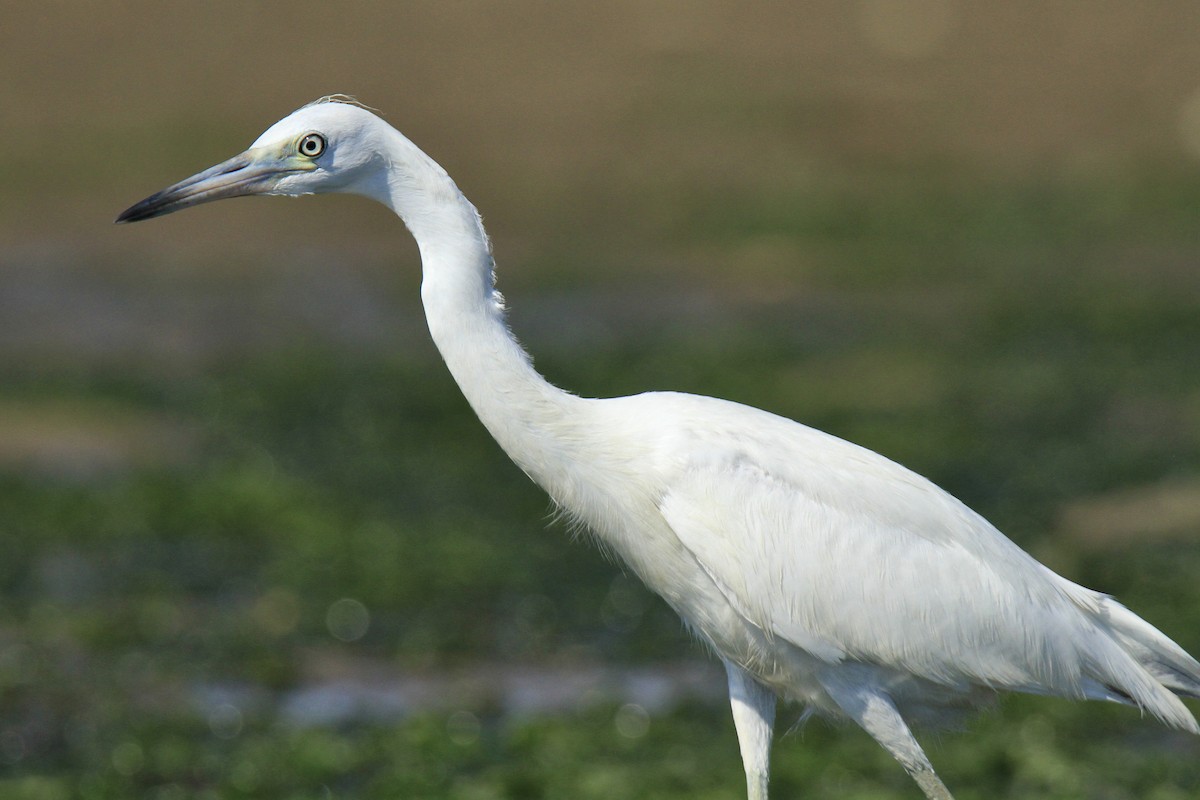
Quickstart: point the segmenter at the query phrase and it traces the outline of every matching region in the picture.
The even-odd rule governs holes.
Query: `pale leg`
[[[952,795],[935,773],[931,764],[892,701],[884,692],[870,687],[823,680],[823,684],[835,702],[897,760],[915,781],[929,800],[953,800]]]
[[[768,800],[769,761],[775,715],[776,695],[755,680],[753,676],[738,666],[726,661],[731,708],[746,776],[749,800]]]

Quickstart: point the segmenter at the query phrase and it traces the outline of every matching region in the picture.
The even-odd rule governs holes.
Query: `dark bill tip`
[[[164,207],[161,203],[161,193],[157,193],[123,210],[114,220],[115,224],[121,224],[146,220],[169,213],[171,209]]]

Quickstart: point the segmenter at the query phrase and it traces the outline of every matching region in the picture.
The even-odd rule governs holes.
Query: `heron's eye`
[[[300,141],[298,146],[298,150],[300,154],[309,158],[315,158],[321,155],[325,151],[327,144],[325,138],[321,135],[317,133],[311,133],[304,136]]]

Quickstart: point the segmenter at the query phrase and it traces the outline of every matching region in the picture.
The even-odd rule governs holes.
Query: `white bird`
[[[911,732],[908,721],[929,721],[989,699],[998,689],[1136,705],[1172,727],[1200,734],[1196,720],[1177,696],[1200,698],[1200,664],[1166,636],[1111,598],[1063,579],[1028,555],[977,514],[934,484],[874,452],[756,408],[702,396],[662,391],[609,399],[580,398],[546,382],[507,328],[502,299],[494,287],[493,258],[480,215],[441,166],[372,112],[337,95],[305,106],[268,128],[245,152],[150,197],[122,213],[117,222],[143,220],[216,199],[246,195],[361,194],[399,214],[419,246],[423,275],[421,292],[430,332],[445,362],[476,414],[514,462],[669,604],[724,663],[750,800],[766,800],[776,698],[798,702],[815,712],[853,720],[896,758],[930,800],[952,798]]]

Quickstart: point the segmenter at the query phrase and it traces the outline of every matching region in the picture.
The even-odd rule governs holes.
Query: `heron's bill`
[[[123,211],[116,219],[116,223],[134,222],[161,216],[192,206],[225,198],[270,193],[279,177],[288,174],[313,169],[311,162],[291,158],[266,148],[254,148],[203,171],[150,196]]]

